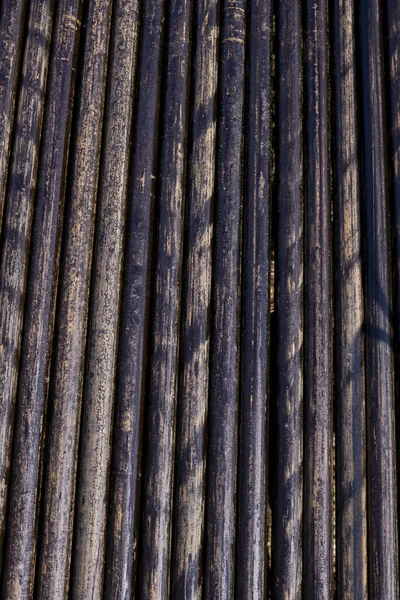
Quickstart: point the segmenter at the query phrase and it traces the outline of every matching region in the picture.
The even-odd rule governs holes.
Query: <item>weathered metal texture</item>
[[[221,8],[221,27],[216,178],[216,197],[214,231],[210,360],[208,470],[206,508],[206,533],[204,595],[205,600],[220,600],[233,598],[235,581],[236,509],[236,487],[239,389],[240,295],[241,221],[243,198],[244,100],[245,18],[245,2],[225,0]]]
[[[171,0],[168,9],[168,26],[166,31],[165,94],[162,104],[162,132],[160,151],[159,187],[156,206],[157,214],[155,237],[155,256],[151,321],[150,374],[147,403],[146,430],[146,458],[144,468],[142,521],[138,589],[138,597],[144,600],[169,598],[172,515],[172,502],[174,467],[180,316],[183,225],[185,196],[189,89],[189,73],[191,49],[192,0]],[[151,176],[151,172],[141,176]]]
[[[337,536],[336,556],[337,590],[338,597],[344,600],[365,600],[368,596],[367,563],[366,464],[366,407],[364,355],[364,299],[362,275],[362,256],[361,185],[360,152],[356,87],[356,16],[354,0],[335,0],[332,7],[333,103],[334,145],[334,201],[333,208],[335,275],[335,353],[336,396],[334,405],[336,417],[336,490]]]
[[[206,462],[206,434],[209,376],[209,334],[212,266],[212,226],[215,173],[217,89],[218,70],[217,57],[219,0],[203,0],[195,6],[193,34],[194,49],[191,102],[192,109],[189,134],[188,182],[187,189],[183,275],[180,366],[176,434],[176,452],[173,539],[172,557],[171,597],[198,600],[202,599]]]
[[[1,109],[0,128],[0,239],[1,241],[2,222],[8,175],[8,170],[11,147],[16,99],[19,93],[18,86],[24,43],[24,35],[26,22],[27,0],[5,0],[0,7],[1,14],[0,21],[0,105]]]
[[[278,221],[276,263],[277,280],[276,291],[277,325],[277,448],[276,494],[273,511],[273,582],[274,598],[285,600],[301,599],[302,587],[303,458],[303,394],[304,378],[303,374],[304,298],[304,201],[303,178],[303,102],[301,6],[300,2],[282,1],[279,5],[277,20],[278,47],[277,54],[277,143]]]
[[[331,355],[331,293],[330,270],[331,246],[330,232],[331,212],[329,193],[328,154],[329,135],[328,126],[327,49],[327,4],[325,0],[308,0],[306,7],[305,53],[305,88],[306,94],[305,117],[306,122],[305,145],[306,170],[305,181],[305,282],[305,325],[304,344],[305,348],[304,385],[305,444],[304,453],[304,538],[303,595],[308,599],[329,599],[331,591],[331,445],[332,366]]]
[[[138,16],[138,0],[119,0],[114,2],[113,11],[105,116],[93,263],[91,292],[80,442],[71,583],[72,595],[75,599],[101,598],[103,589],[109,478],[114,393],[118,335],[121,279],[131,132],[136,59]]]
[[[77,105],[75,130],[71,151],[71,167],[68,192],[64,243],[58,295],[58,315],[56,323],[55,342],[49,397],[49,412],[47,452],[41,530],[42,535],[37,581],[37,597],[41,599],[64,599],[68,596],[77,458],[81,403],[90,275],[100,155],[111,14],[111,2],[107,0],[93,0],[86,6],[83,62]]]
[[[389,164],[391,201],[389,210],[391,216],[390,220],[393,246],[392,246],[393,310],[395,365],[395,399],[399,398],[400,388],[400,246],[400,4],[394,0],[386,0],[384,22],[385,26],[383,38],[386,43],[386,61],[385,69],[387,88],[387,108],[389,148]],[[397,448],[400,441],[400,403],[396,399],[396,440]],[[397,474],[400,469],[400,454],[397,450]],[[400,482],[397,475],[397,485],[398,495]]]
[[[363,129],[363,195],[365,263],[366,376],[367,393],[368,522],[369,596],[377,600],[399,597],[398,570],[397,495],[396,491],[394,367],[393,362],[389,209],[386,145],[383,67],[382,6],[378,0],[361,0],[360,7],[362,119]]]
[[[398,532],[399,455],[400,325],[400,5],[398,0],[248,0],[41,0],[0,0],[0,596],[9,599],[162,599],[229,600],[236,598],[395,600],[399,595]]]
[[[23,62],[23,72],[16,119],[15,137],[12,152],[4,213],[3,234],[0,252],[0,558],[2,552],[10,459],[18,373],[30,240],[39,153],[53,14],[53,0],[47,0],[39,3],[33,3],[30,8],[28,29]]]
[[[5,554],[2,571],[2,595],[7,598],[32,598],[36,550],[38,499],[40,492],[40,475],[43,457],[43,422],[48,389],[48,382],[53,333],[55,305],[66,178],[78,44],[80,28],[81,4],[79,0],[63,0],[56,9],[52,47],[52,57],[49,69],[37,185],[30,252],[25,308],[25,313],[14,429],[7,518],[7,535],[5,543]]]
[[[105,598],[129,599],[135,596],[138,538],[138,525],[140,501],[141,468],[148,327],[149,299],[153,228],[153,209],[156,187],[162,58],[165,0],[147,0],[143,5],[143,13],[141,18],[135,114],[134,120],[131,174],[128,193],[125,254],[124,260],[115,402],[115,411],[111,473],[106,559]]]
[[[386,80],[388,89],[387,106],[388,112],[389,158],[391,181],[391,188],[393,200],[391,207],[393,211],[393,217],[392,224],[394,236],[394,267],[395,295],[394,307],[396,315],[396,335],[397,345],[400,344],[400,229],[400,4],[395,0],[386,0],[385,7],[385,23],[384,38],[387,48]]]
[[[236,571],[236,598],[264,598],[267,590],[266,570],[267,462],[268,437],[267,432],[267,388],[269,376],[268,352],[269,348],[270,244],[271,156],[272,119],[271,108],[271,86],[272,52],[271,39],[272,17],[271,2],[267,0],[252,0],[248,6],[247,102],[246,107],[245,180],[243,218],[243,233],[242,320],[240,417],[238,450],[239,456],[238,469],[237,564],[241,566]]]

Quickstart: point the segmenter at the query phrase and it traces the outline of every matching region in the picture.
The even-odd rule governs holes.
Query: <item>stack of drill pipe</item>
[[[400,9],[396,0],[59,0],[1,0],[0,5],[0,597],[9,600],[193,600],[333,600],[395,600],[399,594],[398,522],[400,395]]]

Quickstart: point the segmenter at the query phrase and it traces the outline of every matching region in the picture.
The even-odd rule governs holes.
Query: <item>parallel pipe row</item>
[[[1,0],[0,17],[0,597],[6,600],[163,599],[394,600],[399,597],[398,515],[400,403],[400,4],[395,0],[181,0]]]

